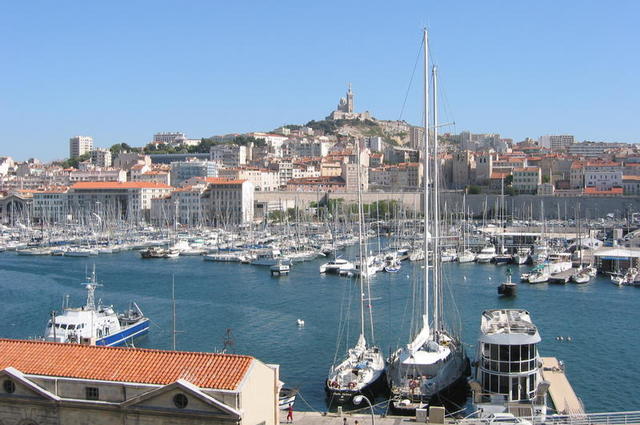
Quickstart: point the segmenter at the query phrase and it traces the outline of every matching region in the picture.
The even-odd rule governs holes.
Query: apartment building
[[[210,177],[218,177],[219,163],[214,161],[190,160],[185,161],[177,161],[171,163],[170,181],[172,186],[176,187],[180,185],[185,181],[193,177],[201,177],[205,178]]]
[[[113,218],[142,221],[147,221],[150,217],[151,199],[166,196],[174,189],[168,185],[146,182],[80,182],[72,185],[67,193],[69,210],[74,219],[92,213],[105,214]]]
[[[246,146],[244,146],[233,144],[218,144],[210,147],[211,160],[217,162],[225,167],[238,167],[247,164],[247,159],[251,157],[251,155]]]
[[[61,186],[32,191],[32,217],[35,222],[52,224],[66,222],[69,212],[67,192],[69,187]]]
[[[206,181],[202,180],[200,182],[193,185],[186,186],[173,190],[170,194],[160,198],[151,199],[150,217],[152,225],[163,226],[173,225],[174,223],[192,226],[204,224],[202,196],[207,187]]]
[[[202,196],[203,218],[208,225],[222,227],[232,225],[239,225],[249,223],[253,220],[254,212],[254,195],[255,189],[252,183],[246,180],[232,180],[221,178],[206,178],[207,187]]]
[[[113,169],[91,168],[93,169],[76,170],[69,172],[68,178],[70,183],[81,182],[127,182],[127,175],[126,171],[119,169]]]
[[[402,163],[395,165],[386,165],[379,167],[369,169],[369,185],[390,190],[417,190],[422,184],[423,167],[418,163]]]
[[[255,189],[259,191],[276,191],[280,186],[280,177],[278,173],[274,171],[257,167],[236,167],[232,168],[223,168],[219,170],[218,177],[234,180],[246,180],[252,183]]]
[[[542,183],[541,169],[538,167],[526,167],[522,168],[514,168],[512,172],[513,179],[512,182],[512,188],[519,193],[528,193],[533,194],[537,193],[538,188]]]
[[[93,141],[92,137],[86,136],[75,136],[69,139],[69,157],[73,159],[81,156],[92,151],[93,149]]]
[[[589,162],[583,167],[584,177],[584,188],[592,187],[602,191],[614,188],[622,187],[622,168],[620,164],[613,162]]]
[[[624,195],[635,196],[640,195],[640,175],[628,175],[630,176],[624,175],[622,183],[623,191]]]
[[[103,149],[99,148],[91,151],[91,162],[95,165],[99,167],[107,168],[112,166],[112,157],[110,149]]]

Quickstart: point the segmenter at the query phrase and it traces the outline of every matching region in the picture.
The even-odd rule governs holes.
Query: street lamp
[[[366,401],[370,408],[372,421],[372,425],[375,425],[375,420],[374,411],[372,405],[370,401],[366,396],[362,395],[358,395],[353,398],[353,402],[355,405],[359,405],[364,399]]]

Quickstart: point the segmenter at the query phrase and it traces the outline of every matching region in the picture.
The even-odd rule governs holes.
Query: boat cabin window
[[[75,328],[75,324],[69,324],[68,327],[69,330],[74,330]]]
[[[63,329],[67,329],[67,324],[62,324],[59,326]]]
[[[51,328],[52,327],[52,323],[50,321],[47,325],[48,328]]]

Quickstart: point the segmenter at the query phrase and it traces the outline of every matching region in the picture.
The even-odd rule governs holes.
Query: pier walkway
[[[549,394],[557,412],[561,414],[574,415],[582,415],[585,413],[584,408],[580,400],[575,393],[566,376],[563,368],[556,357],[542,357],[543,367],[542,376],[545,381],[549,382]]]
[[[347,425],[354,425],[356,420],[359,425],[371,425],[371,415],[362,413],[356,414],[345,413],[341,416],[335,413],[329,413],[325,415],[317,412],[294,412],[294,425],[343,425],[343,418],[347,418]],[[391,425],[414,424],[416,423],[415,417],[391,416],[387,416],[375,415],[375,425]],[[280,417],[280,423],[285,425],[287,412],[283,411]]]
[[[522,424],[543,425],[640,425],[640,411],[631,411],[629,412],[615,412],[593,413],[574,415],[548,415],[542,423],[538,418],[523,418]],[[293,424],[298,425],[343,425],[343,418],[347,418],[347,425],[354,425],[357,420],[359,425],[371,425],[371,415],[363,414],[352,414],[346,413],[341,416],[334,413],[323,414],[316,412],[299,412],[295,411]],[[408,425],[420,423],[413,417],[387,416],[375,415],[375,425]],[[455,419],[446,417],[444,425],[490,425],[488,421],[475,418]],[[280,418],[280,424],[286,424],[286,412],[282,412]],[[516,421],[511,425],[517,425]]]

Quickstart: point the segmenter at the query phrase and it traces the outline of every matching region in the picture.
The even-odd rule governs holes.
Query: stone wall
[[[617,217],[623,217],[632,212],[640,212],[640,197],[565,197],[524,195],[504,196],[506,215],[513,216],[519,219],[541,219],[543,209],[545,218],[550,219],[561,218],[573,219],[577,216],[577,206],[580,205],[580,218],[594,218],[603,217],[607,214],[612,213]],[[297,192],[275,191],[273,192],[255,192],[255,201],[266,201],[293,200],[302,208],[308,207],[311,202],[324,202],[328,199],[343,199],[347,202],[357,202],[357,192]],[[381,200],[395,200],[400,202],[408,208],[422,210],[422,192],[367,192],[362,195],[364,204],[368,204]],[[493,218],[500,196],[495,194],[466,195],[467,208],[475,217],[482,217],[486,205],[488,219]],[[441,204],[448,211],[462,211],[463,197],[461,192],[443,192]]]

